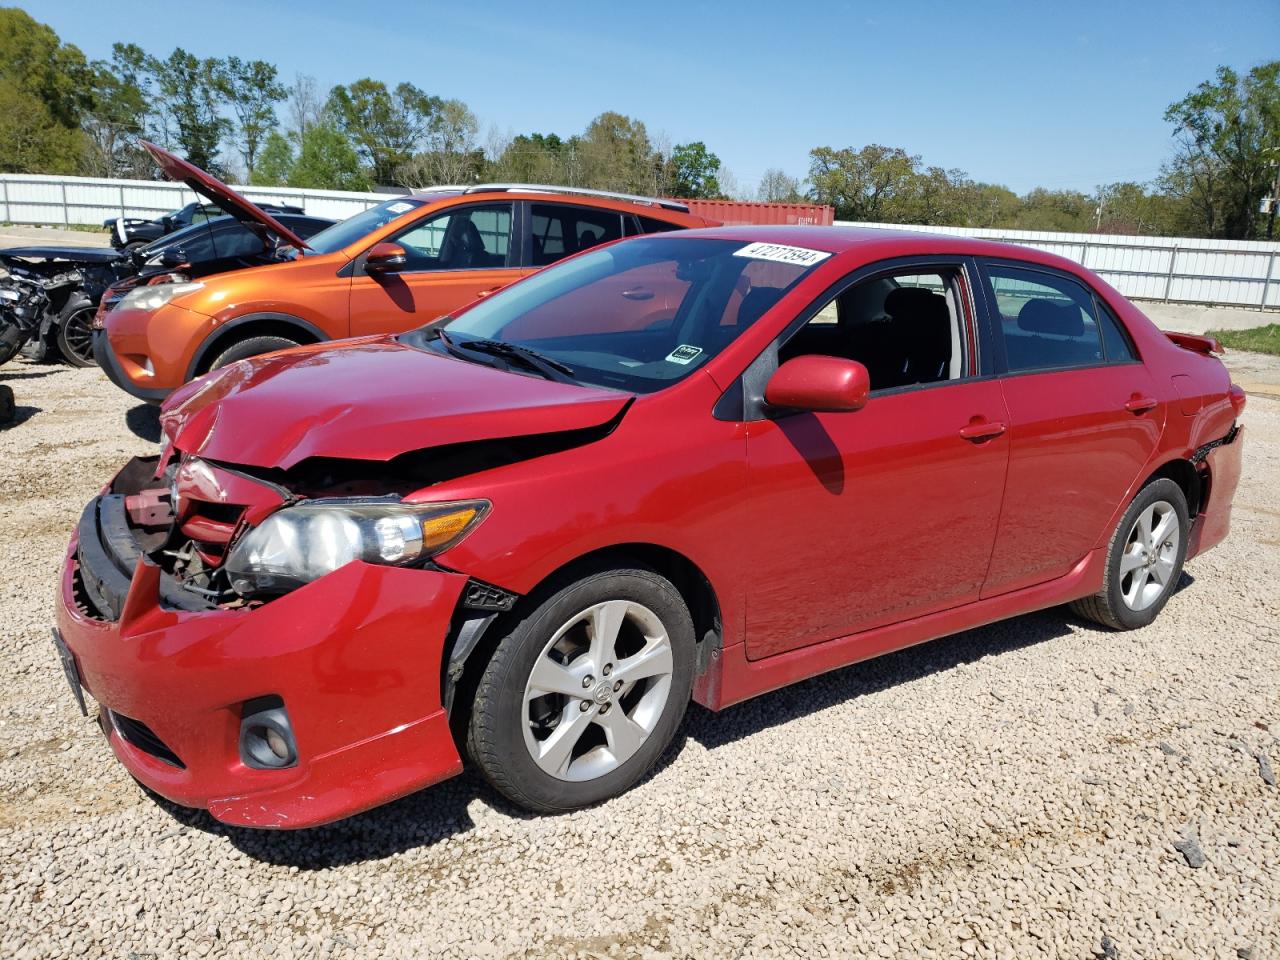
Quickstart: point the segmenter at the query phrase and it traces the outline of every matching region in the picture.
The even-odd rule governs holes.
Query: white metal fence
[[[1260,308],[1280,308],[1280,243],[1260,241],[1235,241],[991,229],[836,221],[837,225],[930,232],[1010,242],[1054,253],[1086,266],[1130,298]]]
[[[1094,270],[1127,296],[1143,299],[1280,309],[1280,243],[1124,236],[933,226],[913,226],[835,221],[839,224],[932,232],[1007,241],[1059,254]],[[0,222],[52,225],[98,225],[112,216],[157,217],[197,199],[184,185],[160,181],[118,180],[40,175],[0,174]],[[294,204],[317,216],[342,219],[387,199],[383,194],[309,189],[243,186],[235,188],[252,200]]]
[[[0,222],[52,225],[101,225],[104,220],[119,216],[154,218],[179,208],[197,199],[196,195],[182,184],[164,181],[101,179],[44,175],[0,174]],[[352,215],[388,198],[381,194],[282,187],[236,186],[236,190],[252,201],[284,203],[303,207],[308,214],[338,220]]]

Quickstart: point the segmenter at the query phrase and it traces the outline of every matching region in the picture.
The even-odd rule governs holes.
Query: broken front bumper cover
[[[357,562],[254,609],[222,609],[187,591],[141,553],[110,494],[90,502],[67,552],[62,573],[56,628],[74,659],[77,676],[103,709],[102,724],[113,751],[134,777],[155,792],[180,805],[203,808],[227,824],[294,829],[340,819],[453,776],[462,766],[441,701],[441,658],[450,623],[468,578],[438,570],[385,567]],[[298,764],[284,769],[256,769],[244,764],[239,751],[240,719],[246,702],[277,695],[287,708],[297,740]]]

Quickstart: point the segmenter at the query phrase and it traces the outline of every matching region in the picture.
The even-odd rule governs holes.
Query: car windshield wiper
[[[508,361],[515,360],[550,380],[567,383],[576,383],[572,367],[529,348],[506,342],[487,339],[461,341],[456,345],[464,349],[496,356]],[[446,346],[450,346],[450,341],[445,339]],[[446,336],[441,331],[442,339]]]
[[[452,337],[445,333],[443,329],[437,327],[425,332],[425,340],[438,339],[448,354],[471,363],[477,362],[477,358],[462,351]]]

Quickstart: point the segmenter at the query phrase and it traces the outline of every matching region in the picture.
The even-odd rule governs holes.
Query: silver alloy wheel
[[[660,619],[644,605],[626,600],[609,600],[584,609],[558,628],[538,656],[525,686],[522,713],[525,744],[537,765],[547,774],[566,781],[588,781],[615,771],[638,751],[661,719],[670,693],[674,663],[670,638]]]
[[[1171,585],[1171,580],[1176,567],[1181,535],[1178,516],[1172,504],[1161,499],[1147,507],[1136,518],[1127,538],[1118,569],[1120,592],[1125,605],[1135,612],[1145,610],[1157,601]]]

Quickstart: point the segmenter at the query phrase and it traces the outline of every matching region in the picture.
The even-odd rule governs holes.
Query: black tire
[[[7,325],[0,329],[0,366],[16,356],[26,341],[26,336],[15,327]]]
[[[1081,616],[1116,630],[1136,629],[1150,624],[1163,608],[1176,588],[1181,575],[1186,553],[1189,522],[1186,498],[1178,484],[1166,478],[1159,478],[1149,483],[1138,492],[1115,529],[1108,547],[1103,587],[1097,594],[1071,603],[1072,610]],[[1127,574],[1122,571],[1122,561],[1139,517],[1159,503],[1170,504],[1176,517],[1178,539],[1174,549],[1168,551],[1173,565],[1157,597],[1142,609],[1135,609],[1126,603],[1124,593],[1126,583],[1132,586],[1131,576],[1139,574],[1142,568]]]
[[[59,318],[57,330],[57,344],[60,354],[67,363],[73,366],[83,368],[97,365],[93,352],[93,339],[92,324],[96,309],[92,304],[81,303],[67,311]]]
[[[489,782],[514,804],[535,812],[558,813],[592,805],[628,790],[647,772],[669,745],[681,721],[690,698],[695,662],[695,634],[688,607],[672,583],[648,568],[603,569],[553,584],[527,600],[523,614],[517,611],[482,674],[474,698],[467,731],[467,752]],[[629,758],[596,778],[575,781],[559,778],[539,767],[526,743],[525,690],[531,671],[560,627],[596,605],[614,600],[628,600],[656,616],[670,641],[672,667],[669,691],[649,734]],[[590,692],[584,691],[582,700],[565,696],[562,717],[570,717],[585,703],[592,705],[584,712],[586,727],[601,740],[605,735],[591,726],[604,721],[596,716],[614,705],[597,708]],[[626,692],[618,693],[617,710],[624,713]]]
[[[300,346],[299,342],[280,336],[266,335],[253,337],[236,342],[216,356],[208,368],[210,370],[216,369],[236,361],[271,352]]]

